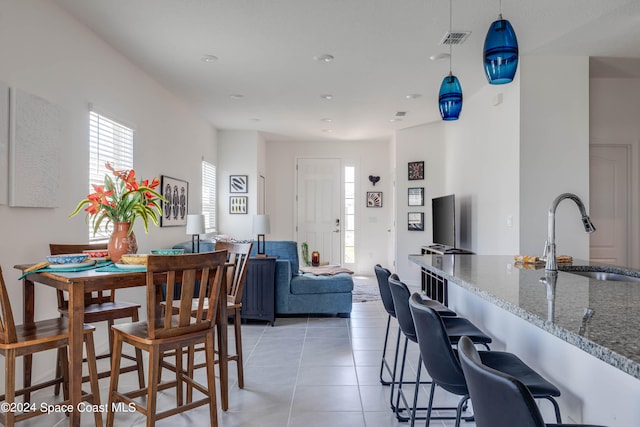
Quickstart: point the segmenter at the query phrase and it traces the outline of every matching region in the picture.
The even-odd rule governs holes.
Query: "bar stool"
[[[432,379],[430,395],[427,413],[427,426],[430,419],[436,419],[431,416],[436,384],[449,392],[461,396],[456,411],[456,427],[460,425],[462,409],[469,399],[469,394],[466,381],[455,350],[451,346],[446,327],[445,318],[441,318],[435,311],[423,304],[418,294],[413,294],[410,299],[409,306],[414,320],[420,351],[424,365]],[[561,422],[559,407],[554,397],[560,396],[560,390],[541,376],[512,353],[496,351],[480,351],[482,361],[494,369],[512,374],[522,381],[536,398],[549,400],[554,406],[557,422]],[[509,425],[521,427],[519,423]],[[470,338],[471,345],[475,344]]]
[[[521,380],[513,376],[495,369],[485,364],[471,341],[464,337],[459,341],[459,359],[467,383],[469,394],[474,405],[476,427],[545,427],[546,425],[531,392]],[[555,424],[555,426],[594,427],[604,427],[600,426],[579,424]]]
[[[395,382],[398,355],[400,344],[401,332],[399,324],[398,329],[395,351],[393,370],[386,358],[386,354],[390,329],[391,318],[396,318],[393,300],[389,286],[388,280],[391,275],[390,271],[377,263],[374,268],[383,305],[388,314],[383,350],[380,369],[380,382],[384,385],[390,385]],[[429,299],[431,305],[440,315],[447,316],[456,316],[456,313],[442,304]],[[390,381],[385,380],[383,377],[385,369],[390,378]],[[391,404],[393,410],[393,401]]]
[[[416,417],[415,413],[416,409],[429,409],[427,408],[417,408],[417,402],[420,383],[420,369],[418,369],[415,382],[408,383],[404,381],[404,374],[408,342],[418,343],[414,322],[409,306],[409,301],[411,294],[406,284],[400,281],[397,275],[393,274],[389,278],[388,282],[394,303],[395,312],[402,332],[405,338],[401,367],[397,390],[395,408],[396,417],[401,421],[411,421],[412,427],[416,419],[425,419]],[[484,345],[488,350],[492,338],[485,334],[468,320],[461,317],[442,317],[450,344],[455,344],[463,336],[469,336],[474,343]],[[403,384],[415,384],[415,392],[412,406],[409,406],[402,388]],[[412,414],[408,417],[402,417],[399,412],[410,410]],[[431,306],[433,301],[427,300],[422,302],[427,306]],[[422,363],[422,355],[418,357],[418,368]],[[433,417],[433,419],[451,419],[448,417]],[[404,406],[400,408],[400,399]],[[454,408],[437,408],[441,409],[456,409]],[[422,299],[418,294],[418,298]],[[432,382],[424,382],[427,384]]]

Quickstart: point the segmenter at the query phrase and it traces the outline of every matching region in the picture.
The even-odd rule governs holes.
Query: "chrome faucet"
[[[548,237],[545,246],[543,257],[546,257],[546,261],[545,270],[548,272],[558,272],[556,257],[555,230],[555,216],[557,207],[560,202],[565,199],[570,199],[574,201],[578,207],[580,211],[585,232],[590,233],[595,231],[596,229],[586,212],[585,206],[579,197],[571,193],[564,193],[556,197],[549,208],[548,217]]]

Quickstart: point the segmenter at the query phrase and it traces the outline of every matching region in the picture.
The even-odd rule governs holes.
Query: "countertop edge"
[[[487,301],[521,318],[568,343],[573,345],[591,355],[616,368],[640,380],[640,364],[614,351],[544,319],[497,297],[458,277],[452,275],[431,265],[426,264],[422,261],[423,255],[409,255],[409,259],[421,267],[437,274],[445,278],[450,282],[467,290]],[[621,269],[612,267],[612,271]],[[628,270],[635,272],[635,270]]]

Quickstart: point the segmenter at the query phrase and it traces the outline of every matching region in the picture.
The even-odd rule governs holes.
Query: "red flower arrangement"
[[[133,225],[136,219],[140,218],[144,224],[145,232],[147,232],[150,220],[157,226],[162,213],[162,202],[167,201],[155,190],[161,183],[155,176],[150,184],[148,180],[137,182],[134,170],[116,170],[107,162],[105,167],[114,174],[115,180],[110,175],[105,175],[105,185],[98,185],[92,184],[95,192],[90,194],[78,204],[74,211],[68,216],[73,217],[83,209],[87,212],[87,221],[92,221],[94,233],[98,231],[106,219],[105,228],[112,222],[127,222],[131,224],[130,233],[133,229]]]

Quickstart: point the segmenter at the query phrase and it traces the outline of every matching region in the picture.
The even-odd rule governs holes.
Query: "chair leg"
[[[56,378],[59,378],[63,376],[62,369],[62,352],[67,350],[63,348],[58,348],[57,352],[56,365],[56,370],[55,374]],[[60,391],[61,385],[61,383],[57,383],[54,387],[54,396],[58,396]],[[65,395],[64,400],[66,400],[69,398]]]
[[[420,380],[422,364],[422,358],[419,354],[415,386],[413,403],[410,421],[410,427],[414,427],[416,418],[417,407],[418,403],[418,395],[420,387]]]
[[[394,391],[396,383],[396,379],[398,360],[400,349],[401,335],[401,331],[399,326],[397,335],[395,355],[394,359],[394,363],[392,373],[391,389],[390,398],[390,404],[391,408],[395,413],[395,406],[393,402]]]
[[[207,377],[207,386],[209,401],[210,422],[210,426],[214,427],[218,427],[217,406],[217,400],[216,391],[214,363],[215,354],[214,349],[214,332],[213,328],[212,331],[206,335],[205,342],[205,353]]]
[[[98,382],[98,374],[97,369],[95,349],[93,337],[93,333],[89,333],[84,336],[90,382],[90,385],[92,397],[92,404],[100,406],[100,394]],[[96,427],[102,427],[103,425],[101,411],[94,411],[94,419]]]
[[[182,348],[180,347],[175,350],[176,357],[175,366],[176,395],[176,406],[178,407],[182,406],[184,402],[183,393],[183,383],[182,379],[183,371],[183,357]]]
[[[236,308],[233,313],[234,319],[235,339],[236,355],[238,383],[238,388],[243,389],[244,387],[243,363],[242,348],[241,323],[241,316],[240,309]]]
[[[551,405],[553,405],[556,418],[556,423],[558,424],[562,424],[560,410],[559,406],[557,402],[553,397],[549,396],[548,396],[544,398],[548,400],[553,404]]]
[[[455,427],[460,427],[462,412],[466,406],[467,403],[469,399],[469,395],[464,395],[460,400],[457,407],[456,412],[456,416]]]
[[[149,376],[148,380],[149,384],[147,391],[147,418],[146,427],[154,427],[157,409],[156,408],[156,402],[159,368],[161,352],[158,347],[152,346],[149,350]],[[177,375],[181,375],[180,374],[176,368]]]
[[[435,382],[432,382],[431,384],[429,401],[428,404],[426,419],[425,426],[429,427],[430,423],[432,410],[435,391]]]
[[[15,377],[16,369],[15,358],[16,358],[14,350],[7,350],[5,354],[6,358],[5,365],[5,402],[10,404],[15,402]],[[15,413],[12,411],[5,411],[5,425],[8,427],[12,427],[15,422]]]
[[[396,418],[400,421],[407,421],[410,419],[405,417],[400,416],[399,412],[406,410],[408,405],[407,405],[402,388],[402,386],[404,379],[404,373],[406,361],[406,357],[408,346],[408,338],[405,337],[405,341],[402,359],[402,361],[399,379],[397,383],[397,393],[396,397],[395,410]],[[404,407],[400,409],[400,401],[402,397]]]
[[[136,347],[135,350],[135,356],[138,376],[139,388],[141,389],[145,388],[144,368],[142,355],[142,351]],[[139,318],[137,310],[132,314],[132,322],[138,322]],[[160,375],[159,378],[160,380]]]
[[[389,385],[392,383],[383,379],[383,374],[385,366],[389,367],[386,362],[386,353],[388,341],[389,333],[390,329],[391,315],[388,315],[384,343],[382,356],[379,376],[381,385]]]
[[[114,423],[114,413],[112,409],[114,401],[114,395],[118,388],[119,377],[120,373],[122,342],[115,332],[114,337],[114,344],[111,359],[111,373],[109,391],[107,413],[107,427],[113,427]]]

